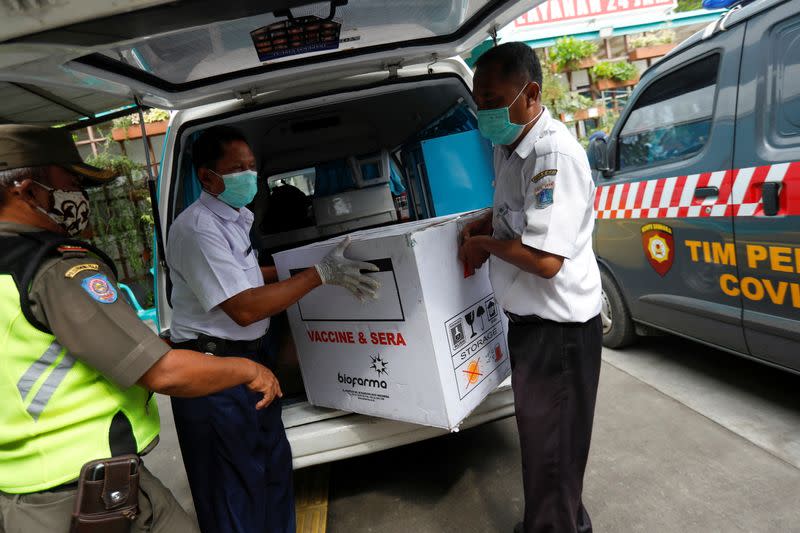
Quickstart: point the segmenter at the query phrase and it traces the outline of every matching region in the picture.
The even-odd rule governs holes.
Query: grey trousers
[[[76,490],[54,491],[26,494],[9,494],[0,492],[0,533],[68,533],[76,494]],[[140,472],[139,513],[131,528],[132,533],[150,532],[157,533],[199,533],[197,526],[166,487],[142,465]]]

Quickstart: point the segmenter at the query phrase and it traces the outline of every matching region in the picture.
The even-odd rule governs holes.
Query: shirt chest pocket
[[[498,209],[494,218],[494,228],[495,238],[505,240],[517,238],[523,234],[525,227],[525,214],[524,210],[511,210],[507,204]]]
[[[239,265],[244,271],[248,272],[254,269],[258,269],[259,265],[256,255],[250,247],[246,250],[242,250],[240,251],[234,250],[234,254],[236,261]]]

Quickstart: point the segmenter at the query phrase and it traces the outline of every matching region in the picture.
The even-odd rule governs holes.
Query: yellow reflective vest
[[[143,388],[135,386],[122,390],[94,369],[71,356],[44,327],[38,328],[31,323],[26,294],[21,294],[19,287],[27,287],[42,261],[51,256],[58,243],[68,242],[61,237],[42,233],[37,236],[1,237],[0,243],[4,256],[0,261],[0,401],[4,407],[0,411],[0,491],[8,493],[29,493],[45,490],[77,479],[82,466],[89,461],[127,453],[140,453],[158,437],[159,418],[155,399]]]

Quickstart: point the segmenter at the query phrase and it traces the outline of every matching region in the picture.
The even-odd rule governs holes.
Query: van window
[[[313,167],[275,175],[269,177],[267,181],[271,191],[284,185],[290,185],[300,190],[307,196],[314,196],[316,177],[316,169]]]
[[[653,165],[686,158],[701,151],[709,139],[712,121],[716,90],[718,66],[720,59],[718,54],[701,59],[669,74],[654,82],[641,94],[621,131],[619,138],[619,169],[624,170]]]
[[[776,33],[773,45],[774,54],[777,59],[775,67],[776,71],[774,100],[777,106],[777,134],[782,137],[792,138],[800,134],[800,23],[800,17],[794,17]],[[784,139],[790,142],[795,139]]]
[[[269,193],[265,201],[268,206],[261,221],[260,228],[263,234],[273,234],[314,226],[314,220],[311,200],[315,193],[315,187],[317,179],[316,168],[312,167],[269,176],[267,182],[269,189]]]

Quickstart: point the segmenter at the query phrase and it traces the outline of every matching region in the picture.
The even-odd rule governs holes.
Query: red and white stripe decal
[[[635,182],[630,182],[598,187],[596,191],[595,204],[598,219],[681,218],[739,216],[763,216],[761,186],[765,182],[781,182],[779,215],[800,215],[800,162],[791,162],[743,169],[705,173]],[[718,187],[719,196],[703,198],[695,198],[695,190],[702,187]]]

